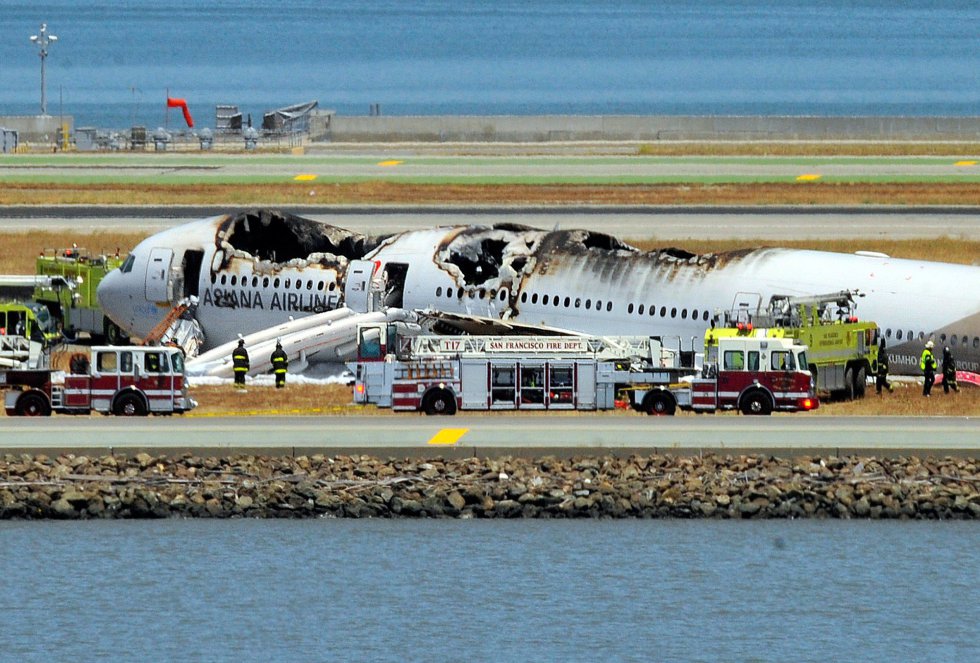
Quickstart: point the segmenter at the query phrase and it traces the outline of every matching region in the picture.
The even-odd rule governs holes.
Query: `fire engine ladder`
[[[584,340],[584,351],[595,358],[606,359],[650,358],[651,350],[651,341],[650,337],[633,336],[613,337],[590,337],[583,339],[575,336],[575,340]],[[513,350],[498,352],[490,349],[491,345],[507,338],[496,336],[455,336],[451,339],[458,341],[459,345],[450,353],[464,356],[492,355],[513,356],[517,354]],[[447,351],[442,344],[444,336],[423,335],[411,338],[411,356],[418,358],[432,358],[446,355]],[[552,341],[559,337],[532,337],[522,337],[529,340]],[[574,354],[569,350],[556,352],[562,355]],[[548,355],[550,351],[535,352],[531,354]],[[659,346],[657,352],[661,351]]]

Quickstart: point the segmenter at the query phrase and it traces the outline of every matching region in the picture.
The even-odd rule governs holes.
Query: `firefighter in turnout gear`
[[[281,342],[277,340],[276,347],[271,356],[271,362],[275,377],[276,389],[283,388],[285,385],[286,376],[288,365],[288,359],[287,355],[282,348]]]
[[[934,346],[933,341],[928,341],[925,346],[920,359],[920,368],[923,372],[924,376],[923,392],[923,396],[929,397],[933,385],[935,380],[936,362],[932,350]]]
[[[888,380],[889,365],[889,361],[886,350],[885,339],[882,337],[880,342],[877,361],[876,382],[875,381],[876,393],[880,396],[883,386],[888,392],[892,392],[893,388],[891,384]]]
[[[956,379],[956,367],[955,360],[948,346],[944,347],[942,361],[943,385],[944,393],[948,394],[951,388],[955,392],[960,391]]]
[[[245,347],[244,339],[240,339],[237,347],[232,354],[234,373],[234,383],[236,389],[245,389],[245,377],[250,367],[249,355]]]

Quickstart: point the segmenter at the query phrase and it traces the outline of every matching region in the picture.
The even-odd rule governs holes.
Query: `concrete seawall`
[[[338,142],[527,142],[695,140],[699,141],[756,140],[964,141],[980,141],[980,117],[922,117],[714,116],[582,116],[560,115],[536,116],[324,116],[317,117],[311,127],[311,139]]]

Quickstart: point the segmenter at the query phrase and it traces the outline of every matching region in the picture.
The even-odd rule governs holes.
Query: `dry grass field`
[[[177,205],[220,204],[232,206],[310,204],[469,204],[575,205],[594,204],[627,205],[855,205],[879,204],[900,205],[980,205],[980,183],[767,183],[711,184],[420,184],[373,181],[356,183],[334,183],[228,184],[28,183],[6,182],[0,192],[0,205],[48,205],[59,204],[128,205],[171,204]]]

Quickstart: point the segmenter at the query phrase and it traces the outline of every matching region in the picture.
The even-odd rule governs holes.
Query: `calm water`
[[[110,2],[106,0],[0,0],[0,114],[38,112],[40,58],[28,38],[44,20],[59,38],[48,59],[48,111],[74,114],[79,126],[163,125],[165,92],[187,99],[199,126],[214,126],[214,103],[234,103],[259,122],[262,111],[312,99],[346,114],[368,114],[370,104],[379,103],[384,114],[490,113],[851,114],[974,115],[980,107],[980,5],[974,0],[895,2],[891,0],[747,0],[733,3],[729,0],[499,0],[341,1],[187,0]],[[170,127],[181,122],[174,111]]]
[[[615,660],[980,661],[975,609],[980,598],[980,530],[975,523],[740,522],[350,521],[301,521],[0,523],[0,659],[15,661],[87,660],[355,660],[578,661]]]

